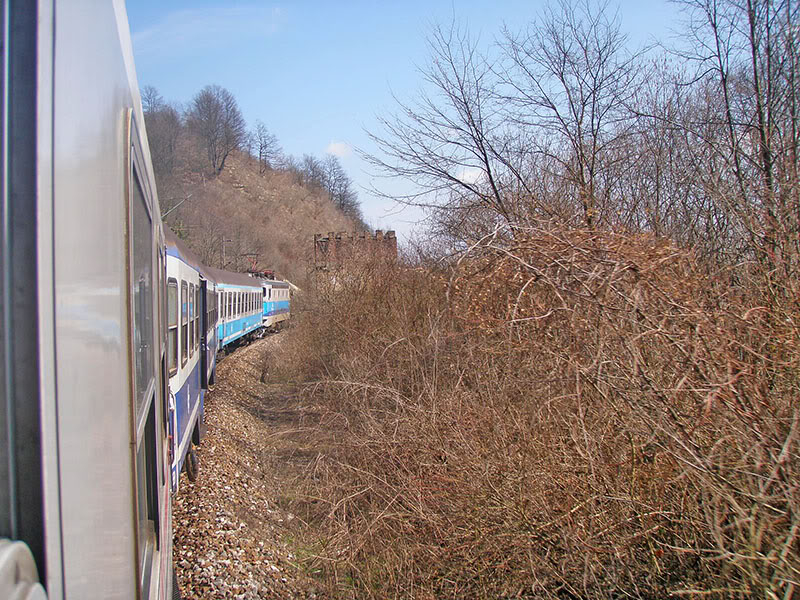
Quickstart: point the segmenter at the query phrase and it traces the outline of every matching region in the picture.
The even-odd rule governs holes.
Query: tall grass
[[[665,598],[791,598],[800,593],[800,507],[798,435],[798,292],[792,279],[777,283],[752,264],[714,270],[665,240],[584,230],[530,230],[513,242],[484,239],[448,269],[413,268],[382,262],[354,261],[341,271],[320,279],[317,293],[283,355],[272,358],[285,370],[279,375],[304,380],[323,412],[324,454],[307,476],[297,508],[320,536],[308,566],[323,571],[331,588],[362,598]]]

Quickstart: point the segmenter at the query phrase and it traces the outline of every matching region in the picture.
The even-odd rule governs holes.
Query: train
[[[172,500],[184,471],[190,480],[198,476],[197,446],[204,435],[204,397],[215,381],[218,358],[235,346],[283,324],[291,315],[291,285],[284,281],[219,270],[203,265],[163,223],[147,140],[124,0],[75,2],[68,0],[0,0],[0,25],[3,31],[0,107],[0,187],[2,194],[0,217],[0,394],[0,598],[53,599],[158,599],[179,597],[172,557]]]

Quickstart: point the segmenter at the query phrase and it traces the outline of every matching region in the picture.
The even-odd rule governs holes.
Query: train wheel
[[[194,483],[197,479],[199,471],[199,460],[194,447],[190,442],[190,447],[186,457],[185,463],[184,463],[187,476],[190,482]]]

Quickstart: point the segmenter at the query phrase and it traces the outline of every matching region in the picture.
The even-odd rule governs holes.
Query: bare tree
[[[193,99],[185,116],[188,127],[198,138],[206,151],[209,162],[214,174],[218,175],[224,167],[225,162],[231,151],[239,149],[245,140],[247,131],[245,122],[234,96],[227,90],[217,85],[210,85],[203,88]]]
[[[163,98],[156,88],[151,85],[145,85],[141,90],[141,96],[143,111],[145,114],[154,112],[162,108],[165,103]]]
[[[179,109],[175,106],[166,102],[156,89],[152,86],[145,86],[142,91],[142,100],[149,146],[153,165],[157,178],[161,178],[165,175],[171,173],[175,167],[177,158],[177,146],[182,127]]]
[[[304,154],[300,162],[299,168],[302,176],[302,184],[309,187],[325,188],[325,168],[321,160],[309,154]]]
[[[362,220],[362,216],[358,199],[358,195],[353,186],[352,181],[342,167],[338,158],[333,155],[327,155],[323,162],[324,178],[324,186],[328,193],[330,201],[346,215],[358,221]]]
[[[630,135],[631,115],[627,106],[635,94],[640,79],[637,55],[627,51],[627,41],[616,18],[609,16],[606,6],[584,0],[576,5],[563,1],[519,35],[506,30],[492,57],[479,54],[476,41],[456,28],[434,30],[430,40],[431,60],[423,75],[428,87],[414,104],[401,104],[398,113],[382,120],[383,133],[372,135],[382,154],[366,158],[386,174],[413,180],[419,187],[419,192],[402,200],[431,208],[440,232],[461,239],[477,239],[499,227],[514,236],[515,228],[543,218],[593,227],[610,219],[619,194],[614,168],[615,150]]]
[[[402,178],[415,183],[417,190],[399,200],[430,209],[440,215],[481,214],[485,217],[479,223],[471,222],[481,231],[494,228],[496,221],[512,224],[519,220],[511,197],[506,192],[506,181],[520,179],[514,168],[509,168],[515,157],[512,149],[515,140],[504,131],[499,106],[493,93],[497,80],[487,59],[477,52],[477,43],[468,34],[455,28],[448,31],[436,27],[429,41],[431,60],[422,75],[428,87],[414,104],[399,103],[399,112],[381,119],[383,132],[370,134],[380,151],[380,155],[365,156],[366,160],[387,176]],[[452,231],[455,238],[465,238],[482,234],[468,231]]]
[[[690,81],[696,90],[703,86],[712,92],[698,98],[709,106],[703,122],[687,121],[686,128],[694,131],[718,122],[717,135],[704,138],[709,148],[708,159],[697,172],[719,208],[733,223],[741,238],[744,251],[754,253],[770,270],[779,269],[787,274],[799,267],[800,202],[798,182],[798,145],[800,92],[797,85],[798,69],[798,4],[791,0],[677,0],[688,12],[691,47],[675,52],[695,68]]]
[[[530,25],[524,33],[516,34],[506,29],[504,44],[505,61],[501,75],[503,86],[502,96],[507,106],[506,118],[520,128],[531,132],[535,151],[546,156],[556,164],[582,211],[584,224],[591,227],[602,221],[613,202],[610,197],[614,193],[605,177],[613,159],[612,149],[630,132],[626,124],[630,122],[629,103],[636,93],[640,77],[637,54],[629,53],[627,37],[621,32],[618,19],[610,15],[606,3],[597,5],[589,0],[574,2],[560,0],[556,8],[547,8],[542,19]]]
[[[277,137],[268,130],[262,121],[257,121],[255,130],[252,135],[255,149],[257,153],[259,165],[259,172],[262,174],[273,167],[281,161],[282,153]]]

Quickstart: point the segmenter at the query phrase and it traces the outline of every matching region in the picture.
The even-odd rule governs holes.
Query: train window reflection
[[[167,316],[168,326],[168,362],[170,375],[173,375],[177,370],[178,329],[178,295],[177,280],[170,278],[168,282]]]
[[[181,350],[182,366],[186,364],[188,357],[187,351],[188,349],[188,329],[187,325],[188,307],[188,285],[186,281],[182,281],[181,286]]]
[[[193,356],[194,344],[194,326],[195,304],[195,288],[194,284],[189,284],[188,299],[189,308],[188,311],[188,324],[189,334],[188,345],[189,357]]]
[[[200,320],[199,317],[202,309],[201,300],[201,289],[199,286],[195,288],[195,307],[193,327],[194,331],[194,347],[196,351],[199,344],[200,331],[199,324]]]
[[[155,405],[152,401],[149,407],[143,439],[139,443],[136,455],[136,490],[138,523],[139,559],[143,581],[141,582],[143,591],[147,589],[151,563],[154,555],[154,551],[158,544],[158,509],[156,459],[155,420]]]
[[[133,330],[134,328],[136,414],[138,415],[143,406],[147,389],[154,376],[154,357],[153,256],[153,231],[152,224],[137,173],[134,168],[132,180],[132,266],[133,288]]]

